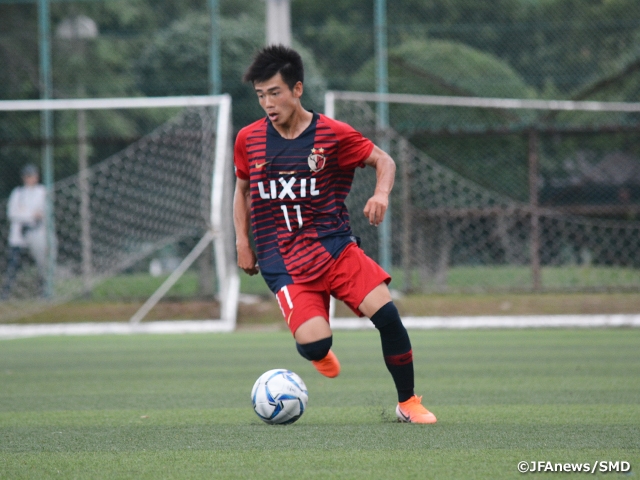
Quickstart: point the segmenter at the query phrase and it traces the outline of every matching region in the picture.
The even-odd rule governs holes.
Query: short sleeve
[[[333,121],[334,128],[338,141],[338,165],[344,169],[353,169],[364,166],[364,161],[370,156],[374,146],[373,142],[349,125],[345,123],[337,121]]]
[[[243,129],[237,134],[234,150],[234,164],[236,177],[245,180],[249,180],[249,166],[247,157],[246,140],[247,135],[245,129]]]

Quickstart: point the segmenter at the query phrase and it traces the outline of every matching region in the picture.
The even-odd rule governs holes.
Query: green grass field
[[[290,335],[284,332],[189,335],[62,337],[13,340],[0,342],[0,479],[89,478],[93,479],[290,478],[380,479],[429,478],[522,478],[516,467],[521,460],[581,463],[605,460],[630,462],[632,469],[624,478],[636,478],[640,469],[640,330],[596,329],[591,330],[487,330],[411,332],[417,372],[417,390],[440,420],[433,426],[399,424],[395,422],[393,382],[383,366],[377,332],[335,332],[334,348],[343,365],[343,373],[333,381],[320,376],[296,352]],[[308,410],[297,423],[285,427],[264,425],[251,410],[249,395],[254,381],[264,370],[280,367],[293,369],[306,381],[310,396]],[[621,474],[594,474],[591,478],[621,478]],[[584,474],[562,474],[557,478],[584,478]]]
[[[417,272],[413,272],[413,286],[423,288],[427,291],[439,292],[444,288],[450,292],[530,291],[532,287],[531,270],[526,266],[459,266],[449,268],[446,285],[441,286],[424,284]],[[555,267],[548,266],[541,269],[543,287],[549,291],[573,291],[583,289],[617,290],[626,289],[636,290],[640,284],[640,269],[618,267],[572,266]],[[144,272],[117,276],[107,279],[92,290],[91,299],[98,301],[129,298],[146,300],[161,284],[168,276],[152,277]],[[174,298],[194,297],[198,293],[198,279],[196,271],[189,271],[172,287],[168,295]],[[269,291],[261,276],[249,276],[241,273],[242,292],[252,294],[269,295]],[[403,291],[405,277],[401,269],[395,268],[392,272],[393,279],[392,288]]]

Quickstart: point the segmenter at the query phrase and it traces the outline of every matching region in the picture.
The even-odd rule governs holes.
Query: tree
[[[480,149],[478,142],[484,140],[476,136],[439,136],[435,140],[433,135],[448,132],[458,133],[462,131],[483,132],[492,129],[520,127],[535,117],[531,112],[433,107],[391,104],[390,109],[390,125],[407,137],[415,146],[431,155],[435,160],[480,184],[521,199],[527,191],[526,143],[517,135],[484,141]],[[491,55],[457,42],[427,39],[423,40],[411,40],[389,50],[389,91],[393,93],[524,98],[533,98],[536,94],[508,64]],[[370,59],[353,77],[352,90],[375,91],[375,61]]]
[[[410,40],[390,50],[388,54],[389,74],[389,91],[393,93],[520,98],[533,98],[536,94],[508,64],[489,54],[457,42],[427,39],[425,40]],[[391,109],[392,124],[401,131],[411,135],[414,129],[445,129],[451,120],[450,109],[431,110],[429,116],[421,115],[415,107],[395,106]],[[353,77],[350,86],[352,90],[375,91],[375,60],[371,59]],[[492,124],[521,123],[524,119],[516,115],[499,112],[492,117]],[[485,115],[469,110],[469,116],[466,120],[468,128],[472,128],[477,120],[485,127],[488,120]],[[462,127],[456,114],[456,128]]]
[[[154,37],[152,42],[142,53],[137,63],[138,86],[147,95],[200,95],[208,93],[208,51],[209,20],[201,15],[188,15],[183,19],[178,20],[161,31]],[[264,115],[250,86],[243,84],[241,79],[253,56],[258,49],[264,46],[264,20],[255,16],[241,15],[237,17],[223,17],[220,22],[222,33],[222,91],[231,94],[233,98],[234,125],[239,128]],[[300,53],[305,64],[305,91],[304,104],[308,109],[322,109],[325,85],[312,54],[300,44],[293,45]]]

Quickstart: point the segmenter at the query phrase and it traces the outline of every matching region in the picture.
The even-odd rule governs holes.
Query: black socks
[[[392,301],[382,307],[371,317],[371,321],[379,331],[380,335],[384,360],[397,389],[399,402],[403,402],[414,396],[414,379],[413,358],[411,344],[407,331],[402,323],[396,307]],[[297,349],[301,356],[308,360],[313,361],[321,360],[326,357],[332,345],[332,336],[318,341],[306,344],[300,344],[296,342]]]
[[[296,347],[300,355],[304,358],[310,361],[316,361],[325,358],[329,351],[332,345],[332,336],[325,338],[318,341],[306,344],[300,344],[296,342]]]
[[[392,301],[382,307],[371,317],[371,321],[379,331],[385,363],[392,376],[397,389],[399,402],[403,402],[414,396],[414,381],[413,358],[410,340],[407,332],[401,321],[398,311]]]

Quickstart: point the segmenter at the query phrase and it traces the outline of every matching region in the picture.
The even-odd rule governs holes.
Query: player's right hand
[[[364,216],[368,218],[371,225],[376,227],[380,225],[384,219],[384,217],[388,207],[388,195],[376,193],[368,200],[363,210]]]
[[[238,261],[238,267],[242,269],[246,273],[251,276],[256,275],[259,271],[257,262],[257,258],[253,250],[249,247],[237,247]]]

